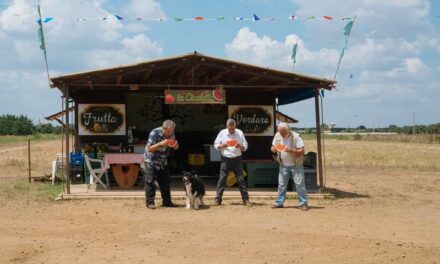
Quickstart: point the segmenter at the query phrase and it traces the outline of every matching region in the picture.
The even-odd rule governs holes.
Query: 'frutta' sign
[[[79,129],[80,135],[125,135],[125,105],[121,104],[103,105],[85,104],[81,104],[78,106],[79,118],[79,122],[80,124]]]
[[[221,89],[216,89],[214,90],[164,90],[164,96],[165,104],[226,104],[226,95],[225,90]]]
[[[273,106],[266,106],[262,105],[258,106],[238,106],[230,105],[228,110],[229,114],[229,117],[235,120],[238,128],[242,130],[246,135],[259,136],[272,136],[274,133],[274,129]]]

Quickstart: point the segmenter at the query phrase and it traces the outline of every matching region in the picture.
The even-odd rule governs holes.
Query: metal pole
[[[319,89],[315,89],[315,105],[316,125],[317,145],[318,166],[318,187],[321,188],[323,187],[323,165],[322,161],[321,140],[321,130],[320,117],[319,96]]]
[[[30,139],[28,139],[28,170],[29,168],[28,174],[28,178],[30,184],[31,182],[31,159],[30,144]]]
[[[70,131],[69,126],[70,128],[69,119],[69,115],[70,114],[66,113],[66,130],[65,128],[66,134],[66,141],[65,164],[66,176],[66,180],[67,194],[70,194],[70,170],[69,151],[69,133]],[[65,106],[66,112],[69,107],[69,88],[67,84],[65,87]]]
[[[415,135],[415,131],[416,133],[415,128],[415,112],[413,112],[413,124],[412,131],[413,135]]]

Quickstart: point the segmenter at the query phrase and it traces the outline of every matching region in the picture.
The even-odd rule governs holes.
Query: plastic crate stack
[[[71,152],[70,155],[70,168],[71,182],[74,183],[84,183],[85,179],[84,178],[84,157],[82,152]]]

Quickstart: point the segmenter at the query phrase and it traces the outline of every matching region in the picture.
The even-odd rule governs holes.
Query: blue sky
[[[24,114],[36,121],[42,116],[46,116],[60,110],[60,92],[48,88],[42,53],[37,43],[36,3],[41,2],[43,17],[55,17],[53,21],[45,24],[45,33],[51,76],[130,63],[197,51],[205,54],[283,70],[291,70],[290,51],[294,42],[299,42],[295,71],[333,79],[343,39],[342,29],[346,22],[336,18],[357,16],[348,45],[337,78],[337,90],[326,94],[324,100],[325,122],[333,122],[340,126],[354,127],[361,124],[370,127],[383,127],[391,124],[407,125],[412,123],[412,113],[415,112],[417,124],[440,123],[440,1],[414,0],[354,0],[350,1],[286,0],[225,0],[221,1],[171,0],[158,1],[150,0],[97,0],[93,1],[57,0],[1,0],[0,5],[0,102],[0,114]],[[281,107],[282,111],[300,120],[299,126],[314,126],[314,100],[308,100],[303,102]],[[197,16],[212,18],[225,15],[225,21],[191,21],[175,22],[174,17],[192,18]],[[274,17],[274,21],[234,21],[232,17],[251,17],[254,13],[263,18]],[[150,18],[167,18],[166,22],[134,21],[135,17]],[[311,16],[321,17],[325,15],[335,17],[333,21],[300,19]],[[116,14],[127,18],[120,22],[113,18],[103,21],[99,18]],[[286,19],[293,14],[301,18],[294,21]],[[77,18],[86,18],[78,22]]]

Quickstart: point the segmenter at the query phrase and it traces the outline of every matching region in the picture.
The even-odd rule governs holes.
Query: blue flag
[[[253,14],[253,16],[252,20],[255,22],[261,19],[255,14]]]
[[[48,17],[44,19],[43,23],[47,23],[53,20],[55,18]]]

